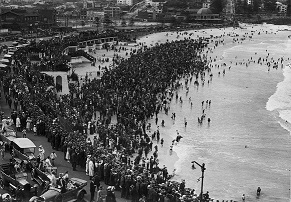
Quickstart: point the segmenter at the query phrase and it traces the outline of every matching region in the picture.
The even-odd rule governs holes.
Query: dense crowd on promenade
[[[85,168],[88,175],[95,180],[97,185],[100,180],[104,180],[105,184],[112,186],[121,191],[122,197],[138,201],[146,201],[150,202],[159,201],[195,201],[197,197],[194,190],[185,188],[185,182],[180,183],[168,181],[171,177],[166,168],[159,165],[157,149],[152,147],[152,141],[156,138],[147,134],[146,125],[148,119],[157,115],[174,94],[179,78],[201,74],[207,68],[200,55],[202,49],[207,45],[203,39],[191,40],[185,40],[162,44],[152,47],[143,47],[128,59],[122,61],[119,66],[112,70],[105,72],[101,80],[94,80],[85,84],[76,96],[68,95],[58,98],[54,90],[53,78],[39,72],[40,71],[30,61],[28,54],[34,52],[42,53],[45,57],[43,64],[53,71],[55,66],[67,62],[60,60],[63,48],[72,43],[78,42],[80,38],[73,36],[65,39],[53,39],[32,44],[17,51],[13,57],[14,61],[13,67],[14,73],[3,78],[4,93],[8,104],[13,102],[13,116],[21,120],[20,127],[29,130],[36,128],[36,134],[45,136],[55,150],[63,150],[64,158],[72,163],[73,169]],[[110,125],[110,118],[112,114],[117,114],[118,124]],[[87,139],[87,134],[96,134],[93,142]],[[96,119],[96,111],[100,111],[101,119]],[[133,162],[130,158],[133,154],[137,154]],[[29,119],[29,127],[26,126]],[[153,155],[148,154],[152,151]]]

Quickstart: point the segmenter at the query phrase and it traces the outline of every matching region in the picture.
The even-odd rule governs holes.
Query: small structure
[[[57,95],[62,95],[69,94],[68,78],[67,77],[69,74],[69,70],[68,72],[62,71],[44,71],[46,72],[41,72],[53,77],[57,92]]]
[[[196,14],[191,15],[192,19],[193,17],[195,21],[201,22],[204,23],[202,22],[216,23],[220,23],[221,21],[220,17],[219,19],[219,14],[213,14],[211,10],[208,8],[202,8],[198,10]]]

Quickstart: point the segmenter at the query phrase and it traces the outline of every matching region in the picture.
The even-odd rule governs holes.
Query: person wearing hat
[[[21,123],[19,116],[17,116],[16,121],[16,127],[17,131],[19,131],[20,133]]]
[[[37,129],[36,125],[33,126],[33,131],[35,137],[37,134]]]
[[[109,186],[108,188],[107,186],[107,191],[106,202],[116,202],[116,197],[114,191],[114,186]]]

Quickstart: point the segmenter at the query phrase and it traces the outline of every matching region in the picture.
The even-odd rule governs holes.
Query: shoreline
[[[170,133],[169,130],[164,129],[166,130],[166,134],[163,134],[161,133],[161,137],[164,137],[162,136],[165,135],[170,139],[168,140],[165,139],[165,146],[166,144],[169,146],[171,142],[171,140],[175,135],[175,133]],[[164,146],[163,150],[164,150],[163,154],[159,154],[159,159],[163,159],[163,161],[160,161],[160,165],[164,164],[163,163],[163,162],[167,162],[167,154],[168,148]],[[178,156],[173,161],[175,161],[174,166],[175,169],[183,160],[182,157],[179,156],[179,154],[175,153],[173,154]],[[161,34],[159,31],[159,33],[147,35],[141,38],[144,38],[149,35],[148,40],[150,40],[150,36],[155,35]],[[244,187],[243,190],[246,189],[247,193],[251,191],[248,187]],[[269,97],[265,98],[267,100],[264,104],[264,108],[265,107],[268,100],[268,98]],[[159,115],[159,122],[158,122],[159,124],[162,118],[160,118],[161,112]],[[200,35],[199,31],[195,30],[191,30],[195,32],[196,32]],[[154,123],[154,122],[153,118],[152,120],[149,120],[149,122]],[[236,199],[239,199],[238,196],[240,194],[236,194]],[[175,152],[175,148],[178,148],[174,146],[173,152]],[[178,32],[168,32],[174,34]],[[156,124],[152,124],[152,129],[155,125]],[[162,131],[164,130],[161,126],[160,129]],[[252,145],[252,143],[250,141],[248,144]],[[181,177],[179,174],[175,177]],[[219,48],[215,50],[219,52]],[[181,33],[186,32],[184,31],[180,32],[178,33]],[[223,57],[218,57],[218,59],[221,58],[223,59]],[[166,122],[166,126],[168,124],[167,120]],[[176,129],[176,128],[172,130],[173,131],[177,130]],[[169,174],[171,172],[170,168],[169,170]],[[210,190],[210,195],[212,191],[213,190]],[[222,31],[226,29],[224,29],[219,30]],[[169,167],[166,163],[166,165],[169,169]],[[206,32],[210,30],[208,29],[207,29]],[[197,171],[195,174],[196,177],[197,173]],[[251,147],[253,151],[253,149],[256,149]],[[251,44],[252,44],[251,40],[250,43]],[[191,166],[189,163],[189,167]],[[163,32],[162,32],[162,33],[166,34]],[[230,44],[231,46],[233,45],[231,44]],[[237,45],[238,44],[234,45],[237,46]],[[221,54],[221,52],[218,53]],[[228,45],[227,43],[226,46]],[[208,173],[206,174],[209,175]],[[252,198],[247,198],[250,199]],[[255,24],[254,26],[256,26]],[[149,43],[151,43],[150,41]],[[281,127],[280,125],[279,127]],[[209,172],[211,171],[207,171]],[[276,90],[276,87],[275,88]],[[182,140],[183,142],[183,139]],[[182,145],[181,146],[182,148]],[[186,149],[187,151],[187,148]],[[160,153],[160,150],[159,151]],[[199,176],[199,173],[198,174]]]
[[[262,107],[265,107],[267,100],[268,102],[268,97],[265,97],[266,102],[263,103]],[[274,90],[271,94],[270,92],[270,97],[274,92]],[[179,164],[181,162],[176,162],[176,164]],[[279,79],[277,83],[281,81]],[[182,161],[180,157],[179,161]],[[277,124],[278,123],[274,124],[277,125]],[[236,197],[237,199],[239,198],[237,197]],[[254,42],[249,42],[252,43]],[[276,91],[276,86],[275,89]],[[279,127],[281,128],[280,125]],[[190,168],[190,163],[189,166]],[[279,73],[280,75],[280,72]],[[281,77],[282,77],[282,76],[281,75]],[[167,121],[166,122],[167,124]],[[182,141],[183,141],[183,140],[182,139]],[[174,150],[175,152],[175,149]],[[179,155],[178,154],[178,156],[179,156]]]

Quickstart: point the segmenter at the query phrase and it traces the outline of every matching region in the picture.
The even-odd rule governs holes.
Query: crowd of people
[[[173,91],[177,88],[179,79],[183,77],[201,75],[208,67],[201,54],[203,49],[208,45],[202,37],[196,40],[188,39],[158,45],[154,47],[144,46],[128,59],[122,60],[118,66],[112,70],[106,71],[100,80],[93,80],[83,85],[81,91],[76,96],[68,95],[58,97],[54,89],[53,79],[48,75],[40,73],[42,64],[53,71],[60,64],[66,64],[66,60],[61,60],[64,47],[81,40],[80,37],[72,36],[65,38],[53,39],[32,44],[16,51],[13,57],[13,73],[3,77],[3,86],[6,102],[10,99],[18,102],[11,116],[15,122],[19,119],[19,129],[35,130],[35,134],[45,136],[51,144],[52,149],[64,151],[64,159],[72,163],[73,170],[84,168],[89,176],[97,182],[104,179],[105,184],[112,186],[121,191],[121,196],[134,201],[193,201],[198,200],[194,190],[186,189],[184,181],[180,183],[169,181],[172,175],[168,173],[167,168],[159,166],[157,150],[152,148],[152,136],[147,134],[146,125],[148,119],[157,115],[174,95]],[[43,57],[42,63],[38,64],[31,63],[29,53],[40,53]],[[117,124],[112,126],[110,118],[113,114],[117,114]],[[95,134],[93,142],[86,136],[90,134]],[[96,118],[96,111],[100,112],[100,119]],[[152,150],[153,156],[148,155]]]

